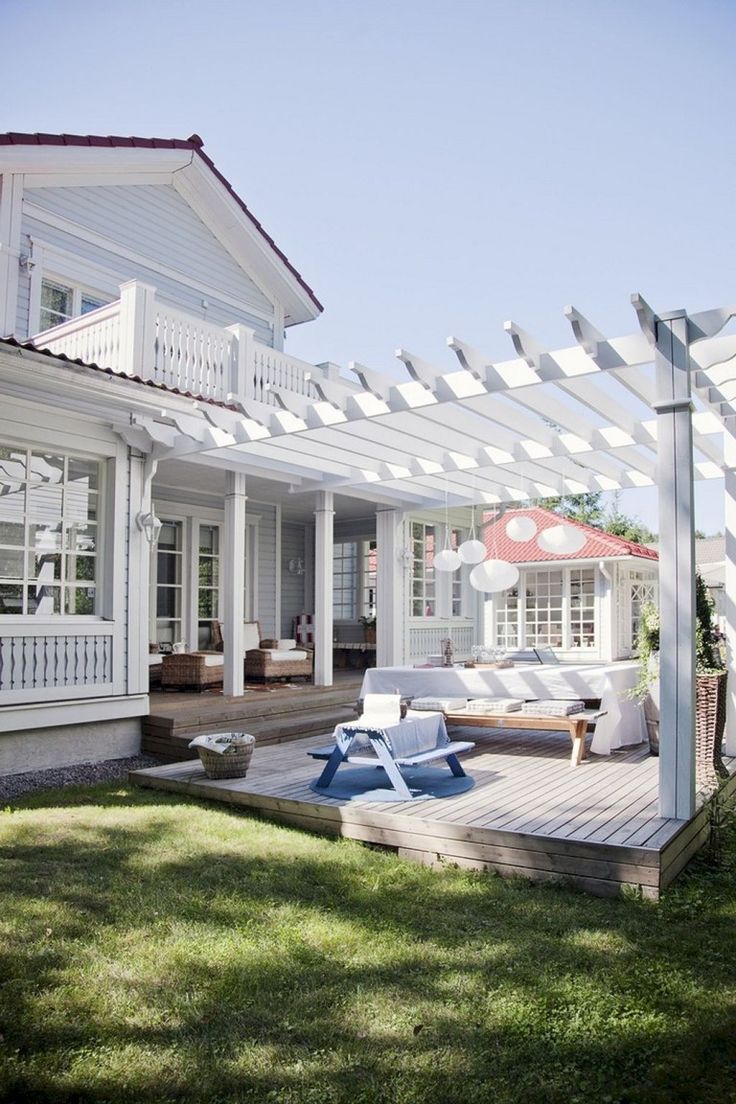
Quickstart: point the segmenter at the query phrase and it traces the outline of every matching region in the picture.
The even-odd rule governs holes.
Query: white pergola
[[[145,448],[155,466],[156,456],[214,458],[228,468],[224,539],[233,563],[242,562],[246,474],[258,471],[288,482],[294,493],[317,492],[316,529],[316,675],[319,682],[331,681],[333,494],[338,491],[377,503],[379,665],[390,663],[397,653],[396,593],[399,556],[397,519],[405,510],[521,502],[531,497],[657,485],[660,517],[661,696],[660,804],[662,816],[689,818],[695,812],[695,715],[694,480],[726,477],[726,601],[731,677],[727,750],[736,755],[736,669],[732,660],[736,625],[736,382],[729,361],[736,356],[736,336],[717,336],[736,311],[734,306],[690,315],[685,310],[656,314],[639,294],[632,297],[640,329],[622,337],[607,339],[577,309],[565,309],[576,341],[571,347],[549,351],[514,323],[505,324],[517,356],[497,363],[456,337],[447,339],[460,364],[446,372],[402,349],[396,352],[409,374],[403,383],[355,363],[349,367],[357,382],[340,377],[334,366],[323,366],[324,378],[314,378],[315,400],[278,392],[272,405],[253,401],[232,409],[202,403],[187,416],[164,411],[163,418],[136,417],[128,433],[129,442]],[[233,571],[227,573],[225,603],[230,611],[226,691],[242,692],[242,664],[237,665],[243,596]]]

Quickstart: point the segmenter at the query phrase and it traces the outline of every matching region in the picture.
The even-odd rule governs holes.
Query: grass
[[[721,866],[712,870],[702,861],[656,905],[635,898],[608,900],[455,870],[433,872],[347,841],[325,840],[177,796],[109,785],[30,796],[0,816],[0,1101],[21,1104],[40,1102],[249,1102],[287,1104],[522,1104],[680,1104],[736,1101],[736,833],[728,827]]]

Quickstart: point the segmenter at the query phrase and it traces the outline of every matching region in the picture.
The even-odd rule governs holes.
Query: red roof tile
[[[565,518],[551,510],[539,507],[507,510],[498,520],[487,525],[484,538],[488,555],[514,563],[554,562],[560,560],[601,559],[629,556],[658,561],[658,552],[654,549],[624,539],[589,525]],[[586,535],[586,543],[580,551],[566,555],[547,552],[539,547],[536,534],[529,542],[512,541],[506,534],[506,524],[514,516],[529,517],[536,522],[538,532],[563,523],[581,531]]]
[[[0,146],[17,145],[57,145],[84,147],[155,148],[192,150],[208,167],[302,287],[320,312],[324,309],[312,289],[255,217],[227,179],[223,176],[203,149],[203,140],[195,133],[185,140],[135,137],[35,133],[9,132],[0,135]]]

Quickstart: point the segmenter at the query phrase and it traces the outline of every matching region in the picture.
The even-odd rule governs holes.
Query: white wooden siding
[[[305,528],[303,524],[284,522],[282,526],[281,573],[281,635],[286,638],[291,638],[293,618],[303,612],[312,612],[306,608],[305,587],[306,574],[294,574],[289,572],[289,562],[300,560],[305,564],[306,556]]]
[[[25,247],[29,249],[31,237],[51,247],[44,262],[50,272],[54,264],[53,252],[70,254],[105,273],[113,284],[136,278],[154,285],[164,301],[221,326],[241,322],[253,328],[263,343],[273,345],[274,306],[173,188],[165,185],[110,185],[90,187],[59,187],[28,189],[24,195],[22,233]],[[18,336],[26,336],[28,327],[28,289],[19,301]],[[108,294],[117,292],[117,286],[99,288]],[[90,231],[94,240],[87,240],[85,230]]]

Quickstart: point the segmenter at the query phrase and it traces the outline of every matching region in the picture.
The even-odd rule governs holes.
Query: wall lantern
[[[149,545],[154,546],[158,541],[162,525],[161,520],[151,511],[145,514],[141,513],[138,514],[136,520],[138,527],[143,533]]]

